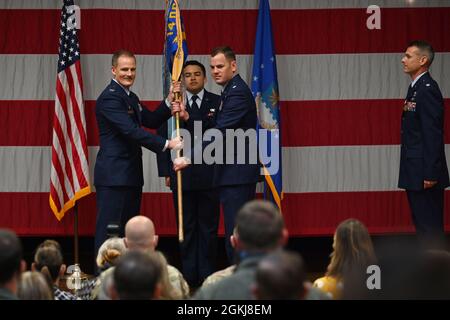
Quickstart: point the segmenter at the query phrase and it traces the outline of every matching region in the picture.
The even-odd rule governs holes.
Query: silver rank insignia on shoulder
[[[430,84],[428,83],[425,85],[428,87],[430,87]]]
[[[115,92],[116,90],[112,88],[110,88],[109,91],[111,92]]]
[[[237,86],[238,85],[234,85],[233,87],[232,85],[232,88],[236,88]]]

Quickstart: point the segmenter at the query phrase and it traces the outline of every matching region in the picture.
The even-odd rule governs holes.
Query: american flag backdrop
[[[403,73],[400,61],[407,42],[418,38],[428,40],[438,52],[430,72],[440,86],[445,99],[446,111],[445,141],[448,161],[450,157],[450,0],[370,0],[270,0],[278,74],[281,115],[284,201],[281,206],[291,235],[330,235],[341,220],[352,217],[362,220],[372,233],[413,232],[406,194],[397,188],[399,160],[400,122],[402,104],[410,79]],[[58,223],[48,204],[52,158],[53,115],[55,106],[55,85],[59,49],[61,0],[0,0],[0,174],[0,227],[8,227],[23,235],[67,235],[72,233],[72,220],[69,213]],[[94,115],[95,100],[111,79],[110,62],[112,52],[123,47],[137,53],[138,72],[136,82],[132,89],[148,107],[154,108],[162,98],[161,68],[164,39],[164,0],[81,0],[74,3],[81,8],[79,37],[81,52],[90,176],[93,170],[98,144],[98,134]],[[250,84],[258,9],[258,0],[180,0],[189,49],[189,59],[196,59],[209,66],[209,51],[217,45],[228,44],[238,53],[238,66],[241,76]],[[171,194],[157,174],[155,155],[144,150],[144,191],[141,211],[153,219],[159,234],[176,235],[176,226]],[[95,222],[95,192],[79,200],[80,235],[93,235]],[[366,23],[371,14],[366,11],[369,5],[379,5],[381,29],[368,30]],[[450,192],[446,190],[445,229],[450,230]],[[220,89],[209,77],[206,89],[219,94]]]

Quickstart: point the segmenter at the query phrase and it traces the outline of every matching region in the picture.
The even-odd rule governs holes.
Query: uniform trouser
[[[420,243],[427,248],[442,248],[445,244],[444,224],[443,219],[444,197],[444,189],[431,188],[418,191],[408,190],[406,191],[412,215],[412,219],[416,228],[417,235]]]
[[[107,238],[107,228],[108,224],[119,224],[119,236],[123,237],[125,225],[129,219],[139,214],[142,195],[142,187],[114,186],[96,186],[97,212],[96,226],[95,243],[95,254],[97,254],[99,248]]]
[[[230,186],[226,186],[220,187],[220,201],[223,207],[224,218],[225,232],[225,244],[228,260],[230,264],[234,263],[234,251],[231,245],[230,238],[233,233],[235,222],[236,215],[240,208],[247,202],[255,198],[256,188],[256,183],[249,184],[237,185]]]
[[[204,279],[216,270],[217,246],[217,236],[220,212],[220,207],[218,194],[218,190],[196,190],[194,191],[183,191],[183,224],[184,240],[180,245],[183,275],[190,286],[197,287],[201,285]],[[178,224],[177,196],[177,192],[173,193]]]

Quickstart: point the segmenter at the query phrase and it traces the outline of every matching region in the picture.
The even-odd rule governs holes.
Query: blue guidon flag
[[[187,58],[188,54],[187,44],[183,21],[180,10],[179,4],[177,0],[166,0],[165,21],[165,39],[163,59],[163,96],[167,97],[172,80],[176,78],[177,81],[182,71],[183,65]],[[168,135],[170,138],[175,127],[173,116],[168,121]]]

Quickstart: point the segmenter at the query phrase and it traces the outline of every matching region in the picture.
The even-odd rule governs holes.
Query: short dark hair
[[[211,57],[213,57],[221,53],[224,54],[225,58],[230,61],[234,61],[236,60],[236,56],[233,50],[228,46],[221,46],[214,48],[211,53]]]
[[[154,298],[155,289],[161,278],[162,274],[162,266],[155,252],[148,253],[137,251],[129,251],[119,258],[119,260],[114,271],[114,284],[119,297],[122,300],[148,300]]]
[[[275,248],[279,245],[279,241],[282,237],[282,233],[284,228],[284,223],[283,218],[278,209],[273,203],[263,200],[254,200],[246,203],[239,211],[236,218],[236,231],[240,242],[245,246],[245,250],[264,251]]]
[[[128,50],[122,49],[119,50],[113,53],[112,60],[112,66],[115,67],[116,67],[118,63],[118,59],[123,56],[128,57],[134,58],[136,60],[134,53]]]
[[[21,262],[23,255],[22,247],[20,241],[15,233],[9,230],[5,229],[0,229],[0,286],[4,284],[13,278],[14,274],[20,271]]]
[[[258,291],[258,299],[265,300],[278,300],[301,299],[305,291],[304,283],[306,280],[306,275],[304,263],[302,257],[297,253],[278,250],[264,257],[260,262],[257,269],[255,278]]]
[[[186,61],[183,67],[183,71],[187,66],[191,65],[200,67],[200,68],[202,71],[204,76],[206,77],[206,70],[204,65],[198,61],[196,60],[188,60],[190,61]]]
[[[427,66],[430,66],[434,60],[435,52],[432,46],[427,42],[423,40],[414,40],[408,44],[408,48],[411,47],[417,47],[421,53],[427,56],[428,62]]]

